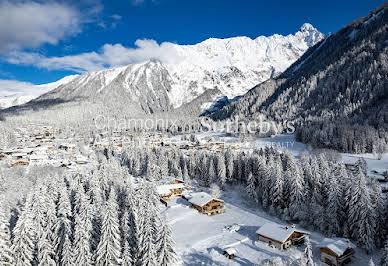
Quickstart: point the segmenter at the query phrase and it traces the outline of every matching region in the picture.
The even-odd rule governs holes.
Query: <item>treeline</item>
[[[56,176],[37,182],[32,191],[20,205],[18,209],[13,211],[10,218],[3,212],[0,221],[0,265],[140,265],[173,265],[178,262],[178,258],[170,229],[165,219],[161,215],[158,206],[159,198],[152,184],[145,183],[134,188],[126,171],[115,161],[109,161],[100,166],[100,169],[87,174]]]
[[[381,248],[386,238],[388,210],[387,202],[383,198],[380,184],[366,175],[366,164],[364,160],[359,160],[354,170],[348,170],[343,163],[329,161],[323,153],[317,156],[305,156],[299,161],[292,155],[288,153],[282,153],[272,148],[257,150],[250,154],[242,152],[236,153],[229,150],[213,153],[201,151],[184,156],[180,151],[172,149],[146,149],[133,147],[123,154],[122,161],[133,175],[146,175],[152,180],[168,175],[183,177],[187,184],[194,179],[206,186],[216,184],[222,188],[227,184],[238,184],[246,187],[246,192],[254,201],[272,214],[278,216],[284,220],[300,224],[315,231],[319,231],[330,237],[341,236],[352,239],[361,247],[371,252],[376,248]]]
[[[365,125],[355,125],[345,124],[338,122],[315,122],[304,126],[296,127],[296,133],[295,131],[296,140],[304,143],[308,143],[314,147],[321,148],[328,148],[347,153],[372,153],[377,155],[380,160],[382,155],[382,154],[386,152],[388,148],[387,144],[388,142],[388,131],[378,131],[373,127]]]

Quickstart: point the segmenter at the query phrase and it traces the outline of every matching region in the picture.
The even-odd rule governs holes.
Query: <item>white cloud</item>
[[[112,16],[111,14],[111,18],[112,18],[116,20],[121,20],[122,18],[123,17],[117,14],[113,14]]]
[[[13,95],[23,95],[27,93],[27,94],[38,93],[40,93],[36,91],[36,85],[33,84],[28,82],[24,82],[13,80],[4,80],[0,79],[0,97],[8,96]]]
[[[37,53],[19,52],[13,52],[6,59],[9,63],[13,64],[30,65],[51,70],[69,70],[81,73],[87,71],[92,71],[108,67],[144,62],[151,59],[157,59],[166,63],[175,63],[183,59],[180,55],[175,44],[167,42],[159,44],[153,40],[137,40],[135,43],[136,48],[129,48],[125,47],[120,44],[106,44],[101,48],[99,52],[92,52],[74,55],[59,57],[46,57]]]
[[[82,17],[77,9],[66,4],[62,4],[51,2],[17,2],[0,1],[0,52],[6,52],[12,50],[28,48],[36,48],[46,43],[56,45],[58,41],[70,36],[77,34],[81,31]]]

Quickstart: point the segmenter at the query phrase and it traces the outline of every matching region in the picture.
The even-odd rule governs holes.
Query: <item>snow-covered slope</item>
[[[34,99],[38,97],[42,94],[52,90],[64,84],[68,83],[79,76],[77,75],[71,75],[63,78],[57,81],[51,83],[38,85],[32,85],[26,84],[26,87],[21,86],[17,91],[8,92],[7,88],[2,88],[0,85],[0,91],[3,93],[0,93],[0,109],[8,108],[14,106],[21,105]]]
[[[190,102],[210,89],[218,89],[221,96],[234,97],[245,93],[254,86],[283,71],[294,62],[310,47],[322,39],[325,36],[310,25],[306,23],[293,35],[282,36],[277,34],[267,37],[261,36],[253,40],[247,37],[239,37],[224,39],[216,39],[212,38],[195,45],[183,45],[171,44],[175,59],[161,61],[153,59],[147,62],[93,72],[82,75],[61,87],[45,95],[40,99],[66,99],[87,98],[94,101],[102,98],[105,102],[116,95],[119,100],[127,99],[135,105],[139,105],[143,111],[150,112],[161,110],[169,110]]]

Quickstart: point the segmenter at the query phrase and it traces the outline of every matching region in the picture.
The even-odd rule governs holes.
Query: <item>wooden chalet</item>
[[[227,257],[229,259],[233,259],[236,255],[237,252],[236,249],[232,248],[228,248],[224,250],[223,255]]]
[[[4,155],[0,153],[0,160],[2,160],[5,156]]]
[[[167,204],[168,200],[171,198],[178,197],[182,196],[183,191],[185,187],[183,183],[176,183],[172,184],[169,184],[161,185],[157,187],[157,191],[160,197],[161,201],[165,204]]]
[[[187,194],[185,195],[185,199],[187,199],[191,204],[193,208],[197,209],[200,213],[210,215],[218,214],[223,213],[225,212],[225,208],[223,205],[224,201],[217,199],[213,197],[207,193],[203,192],[196,192],[198,193]]]
[[[292,245],[300,245],[304,243],[305,236],[310,233],[297,229],[293,226],[287,226],[281,225],[274,223],[266,223],[257,230],[256,232],[258,235],[259,240],[268,243],[269,246],[283,250],[288,248]]]
[[[24,166],[28,166],[29,164],[29,162],[27,161],[18,161],[13,163],[12,162],[11,167],[15,167],[20,165]]]
[[[345,239],[339,239],[335,240],[331,239],[321,243],[318,247],[320,248],[321,257],[321,261],[328,265],[337,266],[345,265],[351,261],[351,257],[353,256],[354,252],[355,245],[350,242],[349,240]]]
[[[173,182],[173,184],[184,184],[184,180],[176,178],[175,178]]]

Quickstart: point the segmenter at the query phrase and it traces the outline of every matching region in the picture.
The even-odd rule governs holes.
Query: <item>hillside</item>
[[[299,125],[297,132],[299,139],[317,146],[325,146],[346,151],[361,152],[372,151],[373,146],[381,145],[371,140],[376,137],[386,141],[388,125],[388,41],[388,14],[387,9],[388,3],[373,11],[367,16],[352,22],[336,33],[329,36],[311,48],[281,75],[254,88],[237,102],[212,115],[214,119],[224,119],[238,115],[240,118],[255,119],[262,114],[278,122],[287,120],[298,121]],[[362,138],[365,143],[359,145],[350,140],[352,138]],[[357,125],[365,125],[360,133]]]

